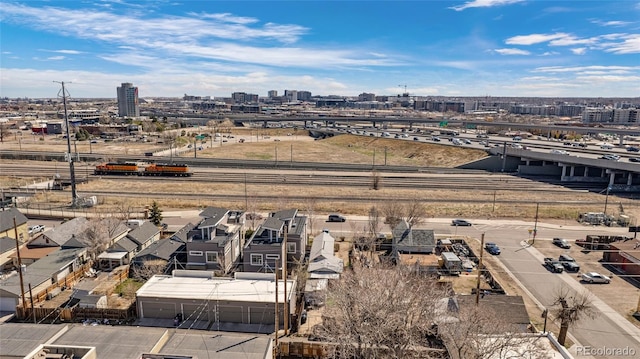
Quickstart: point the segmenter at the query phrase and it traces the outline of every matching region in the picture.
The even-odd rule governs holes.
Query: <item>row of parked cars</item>
[[[549,270],[555,273],[562,273],[563,271],[572,272],[580,272],[580,266],[573,257],[566,254],[561,254],[556,261],[554,258],[548,257],[544,258],[544,262],[543,265]],[[595,272],[585,272],[587,273],[582,273],[580,277],[583,282],[592,284],[593,283],[598,283],[607,284],[611,282],[611,278],[605,275]],[[563,238],[553,238],[552,243],[560,248],[567,249],[571,248],[570,242]]]

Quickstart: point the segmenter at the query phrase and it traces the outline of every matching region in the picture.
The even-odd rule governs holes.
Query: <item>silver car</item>
[[[610,278],[604,275],[594,272],[588,272],[583,274],[582,275],[582,279],[584,282],[591,283],[602,283],[606,284],[610,283]]]

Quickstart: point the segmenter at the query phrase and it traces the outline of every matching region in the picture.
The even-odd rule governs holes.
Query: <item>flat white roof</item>
[[[137,297],[165,298],[207,300],[221,300],[247,302],[275,303],[275,278],[269,279],[244,279],[193,277],[181,276],[177,277],[162,275],[156,275],[147,281],[136,293]],[[287,280],[287,299],[292,300],[295,289],[295,280]],[[284,298],[284,280],[278,280],[278,299],[281,303]]]

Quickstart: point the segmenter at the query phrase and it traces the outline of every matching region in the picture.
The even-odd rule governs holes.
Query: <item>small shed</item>
[[[462,262],[460,258],[456,254],[452,252],[442,252],[443,268],[451,274],[460,274],[462,267]]]

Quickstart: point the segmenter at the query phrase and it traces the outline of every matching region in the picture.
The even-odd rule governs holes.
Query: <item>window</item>
[[[251,265],[256,266],[262,266],[263,264],[263,258],[262,254],[251,254],[251,258],[250,256],[251,261]]]
[[[287,253],[291,253],[295,254],[296,252],[296,245],[295,241],[294,243],[287,242]]]
[[[206,254],[206,262],[209,263],[217,263],[218,261],[218,253],[213,251],[207,251]]]
[[[201,251],[189,251],[189,255],[192,256],[203,256],[203,252]]]
[[[276,254],[266,254],[266,256],[265,256],[267,260],[278,260],[280,259],[280,255]]]

